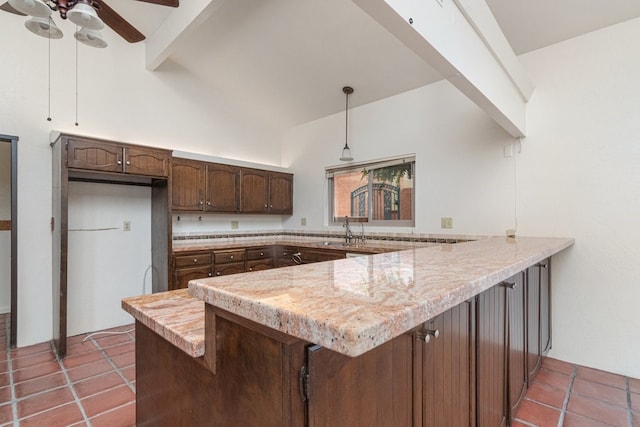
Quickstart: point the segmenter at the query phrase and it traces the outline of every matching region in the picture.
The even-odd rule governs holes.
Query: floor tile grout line
[[[86,422],[88,427],[92,425],[88,417],[73,385],[68,374],[68,371],[66,367],[60,359],[56,358],[61,369],[67,381],[68,386],[76,404],[77,404],[85,422]],[[52,343],[52,351],[53,349],[53,345]]]
[[[564,421],[568,406],[573,385],[577,374],[577,369],[576,365],[573,365],[572,372],[570,376],[570,379],[563,404],[557,426],[562,427],[564,423]]]
[[[122,372],[120,368],[113,362],[111,358],[102,347],[101,345],[94,340],[94,338],[90,339],[103,355],[106,360],[113,368],[120,377],[124,380],[126,385],[135,393],[136,393],[135,387],[129,380]],[[135,361],[134,364],[135,367]]]

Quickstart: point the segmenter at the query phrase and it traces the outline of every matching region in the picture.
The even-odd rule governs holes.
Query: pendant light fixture
[[[346,100],[345,113],[345,143],[340,160],[343,161],[352,161],[353,159],[350,148],[349,149],[348,142],[348,101],[349,95],[353,93],[353,88],[348,86],[344,86],[342,90],[345,95]]]

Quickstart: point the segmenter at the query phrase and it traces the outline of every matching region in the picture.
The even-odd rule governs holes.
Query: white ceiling
[[[275,128],[285,128],[344,111],[343,85],[350,85],[356,90],[350,97],[350,106],[362,105],[440,80],[441,76],[420,58],[391,35],[350,0],[228,0],[194,32],[180,41],[169,58],[212,87],[211,93],[219,93],[257,119]],[[640,16],[640,0],[486,0],[516,54],[520,54]],[[167,16],[175,9],[132,0],[108,0],[108,4],[150,38]]]

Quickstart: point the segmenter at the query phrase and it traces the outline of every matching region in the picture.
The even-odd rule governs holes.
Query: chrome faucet
[[[347,216],[345,216],[345,224],[342,226],[345,227],[345,242],[346,244],[350,244],[353,238],[353,235],[349,225],[349,217]]]

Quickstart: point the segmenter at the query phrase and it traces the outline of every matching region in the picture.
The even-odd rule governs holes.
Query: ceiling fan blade
[[[179,0],[138,0],[145,2],[164,6],[175,7],[179,7]]]
[[[26,16],[27,15],[15,9],[7,2],[3,3],[5,4],[0,5],[0,10],[1,10],[18,15],[22,16]]]
[[[120,15],[107,5],[104,1],[100,0],[101,1],[94,1],[94,5],[96,5],[98,15],[104,23],[113,29],[118,34],[127,41],[131,43],[135,43],[144,40],[145,36],[141,33]]]

